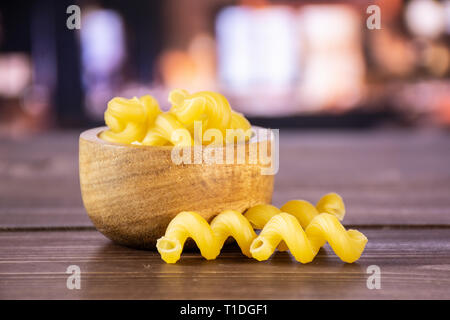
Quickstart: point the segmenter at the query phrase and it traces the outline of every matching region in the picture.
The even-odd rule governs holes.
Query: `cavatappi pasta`
[[[110,100],[104,116],[108,130],[101,133],[100,138],[112,142],[127,144],[134,144],[154,146],[170,145],[179,146],[189,146],[195,144],[210,144],[209,139],[204,139],[203,134],[208,129],[219,130],[224,141],[211,141],[215,143],[228,143],[226,129],[234,129],[239,142],[247,139],[251,136],[250,124],[244,116],[232,110],[226,98],[219,93],[206,91],[190,94],[185,90],[175,89],[169,93],[169,101],[172,106],[168,112],[162,112],[157,101],[149,95],[128,99],[117,97]],[[194,141],[194,137],[200,137],[198,141]],[[201,123],[201,129],[195,126]],[[198,130],[197,135],[194,130]]]
[[[262,230],[258,237],[253,242],[250,249],[253,257],[259,261],[266,260],[272,255],[276,247],[281,251],[289,249],[297,261],[304,263],[311,262],[320,248],[328,241],[333,250],[340,259],[350,263],[356,261],[361,255],[368,240],[361,232],[354,230],[346,230],[339,221],[345,217],[345,206],[341,197],[335,193],[330,193],[323,196],[315,206],[304,200],[292,200],[283,205],[280,209],[269,205],[261,205],[251,208],[245,213],[245,217],[251,222],[254,227]]]
[[[157,248],[163,260],[169,263],[174,263],[179,260],[186,239],[190,237],[195,241],[202,255],[208,260],[217,258],[226,239],[231,236],[236,240],[243,253],[260,261],[268,259],[278,246],[279,250],[290,250],[293,255],[299,262],[306,263],[312,261],[320,248],[328,241],[336,254],[345,262],[353,262],[360,258],[368,239],[361,233],[355,230],[346,230],[339,221],[345,214],[345,207],[342,198],[333,192],[322,197],[315,206],[304,200],[293,200],[288,202],[279,209],[271,205],[257,205],[247,210],[244,215],[232,210],[224,211],[213,219],[210,225],[198,214],[194,212],[182,212],[175,217],[168,226],[165,235],[157,241]],[[258,237],[253,229],[262,229]]]
[[[282,212],[271,218],[251,245],[250,251],[253,257],[259,261],[267,260],[273,253],[281,241],[284,241],[287,247],[296,260],[302,263],[307,263],[312,261],[322,246],[328,241],[333,250],[339,258],[345,262],[351,263],[359,259],[367,243],[367,239],[363,234],[356,230],[346,230],[335,216],[327,213],[322,213],[312,219],[305,231],[300,223],[293,215]]]
[[[335,193],[329,193],[322,197],[315,206],[304,200],[292,200],[287,202],[279,209],[273,205],[265,204],[257,205],[250,208],[243,214],[250,222],[255,229],[262,229],[273,216],[281,212],[285,212],[295,216],[303,228],[306,228],[312,220],[315,217],[321,213],[328,213],[334,215],[341,221],[345,215],[345,206],[342,197]]]
[[[256,235],[248,220],[239,212],[231,210],[227,210],[215,217],[209,225],[205,219],[196,212],[181,212],[170,222],[163,237],[158,239],[156,247],[163,260],[168,263],[174,263],[179,260],[182,252],[185,241],[190,237],[194,240],[200,250],[202,256],[208,260],[214,259],[219,255],[224,243],[229,236],[232,236],[237,242],[244,254],[251,257],[250,250],[250,246]]]
[[[328,193],[322,197],[314,207],[310,202],[303,200],[292,200],[287,202],[279,209],[273,205],[263,204],[252,207],[247,210],[244,215],[250,222],[255,229],[262,229],[273,216],[282,212],[288,213],[294,216],[299,222],[302,228],[306,228],[315,217],[319,215],[319,213],[328,213],[336,216],[341,221],[345,215],[345,206],[342,197],[335,193]],[[277,249],[280,251],[285,251],[289,249],[282,240]]]

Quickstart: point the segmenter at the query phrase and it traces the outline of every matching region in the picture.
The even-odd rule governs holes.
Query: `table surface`
[[[229,244],[215,261],[206,261],[195,251],[185,252],[178,264],[168,265],[161,260],[157,252],[131,249],[114,244],[96,231],[86,214],[82,204],[78,178],[78,132],[53,132],[19,140],[0,139],[0,299],[78,299],[82,298],[155,299],[414,299],[450,298],[450,133],[432,130],[416,131],[381,130],[373,131],[297,131],[282,130],[280,138],[280,169],[276,177],[273,203],[278,206],[291,199],[301,198],[314,202],[330,190],[340,193],[346,202],[347,214],[344,221],[346,227],[358,228],[370,239],[360,260],[352,264],[345,264],[336,257],[327,244],[312,263],[303,265],[295,261],[289,253],[279,252],[266,262],[258,262],[242,256],[234,244]],[[66,285],[68,265],[78,265],[81,271],[81,290],[69,290]],[[368,289],[368,268],[371,264],[380,267],[381,289]]]

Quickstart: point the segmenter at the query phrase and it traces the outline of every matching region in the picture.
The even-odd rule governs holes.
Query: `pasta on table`
[[[293,200],[288,202],[279,209],[271,205],[257,205],[247,210],[244,214],[231,210],[224,211],[215,217],[210,224],[196,212],[181,212],[171,221],[164,236],[157,241],[157,248],[163,260],[168,263],[174,263],[179,260],[186,240],[190,237],[195,241],[203,257],[209,260],[214,259],[219,255],[225,241],[230,236],[236,240],[243,254],[260,261],[267,260],[277,248],[282,251],[289,250],[298,262],[305,263],[311,262],[317,254],[320,248],[328,242],[335,253],[342,261],[350,263],[359,259],[367,242],[367,238],[357,230],[346,230],[339,221],[343,219],[345,212],[344,202],[340,196],[333,192],[322,197],[315,206],[304,200]],[[255,234],[254,229],[261,229],[260,235]]]

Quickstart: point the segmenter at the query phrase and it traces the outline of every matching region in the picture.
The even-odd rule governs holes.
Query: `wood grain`
[[[324,192],[334,191],[342,195],[346,203],[347,210],[346,223],[358,225],[424,225],[428,224],[439,225],[450,225],[450,171],[450,134],[440,131],[378,131],[355,132],[292,132],[281,131],[280,170],[276,177],[273,197],[275,205],[281,205],[287,201],[300,196],[310,201],[317,201]]]
[[[270,151],[271,139],[266,129],[256,129],[255,137],[242,144],[244,151],[243,163],[237,163],[237,146],[232,149],[234,161],[228,164],[225,160],[227,146],[215,149],[223,154],[222,163],[209,163],[201,157],[199,163],[194,163],[194,147],[184,148],[183,152],[189,152],[189,164],[176,164],[172,158],[173,147],[163,146],[138,146],[109,143],[97,137],[106,127],[84,131],[80,137],[79,165],[81,193],[86,210],[93,223],[99,231],[117,243],[133,247],[154,248],[157,239],[163,236],[170,221],[181,211],[195,211],[208,221],[224,210],[236,210],[241,212],[252,206],[271,202],[274,179],[273,175],[264,174],[262,170],[270,168],[270,164],[264,164],[258,159],[253,164],[249,156],[251,145],[260,153]]]
[[[298,263],[287,253],[277,253],[269,261],[259,262],[243,257],[233,245],[228,246],[215,261],[205,261],[196,251],[184,253],[180,262],[174,265],[166,265],[156,252],[132,249],[116,245],[95,231],[61,232],[0,232],[0,299],[192,299],[403,299],[450,299],[450,228],[424,229],[365,229],[360,230],[368,236],[369,242],[362,257],[356,264],[346,264],[340,261],[328,246],[321,250],[313,262],[305,265]],[[67,290],[66,285],[67,276],[66,270],[69,265],[78,265],[81,270],[81,290]],[[381,290],[367,290],[367,266],[376,264],[381,268]]]
[[[93,226],[88,217],[82,204],[78,174],[78,139],[79,133],[59,131],[33,136],[14,139],[6,139],[0,140],[0,228],[56,227]]]
[[[344,225],[357,225],[370,238],[366,250],[356,264],[343,264],[327,246],[310,265],[300,265],[286,253],[278,253],[269,261],[261,263],[244,258],[233,245],[227,247],[217,260],[207,262],[194,251],[184,254],[180,263],[170,266],[163,263],[156,252],[131,249],[116,245],[94,230],[79,231],[80,228],[93,228],[81,202],[78,175],[78,132],[56,132],[15,140],[0,140],[0,299],[84,298],[162,299],[213,298],[236,299],[297,299],[306,298],[329,299],[400,299],[450,299],[450,169],[450,134],[440,131],[353,131],[299,132],[282,130],[280,138],[280,170],[276,178],[273,201],[277,206],[298,196],[315,203],[325,192],[334,191],[343,195],[347,209]],[[69,264],[79,265],[82,271],[82,290],[66,289],[66,269]],[[373,264],[381,267],[381,290],[367,290],[366,285],[366,267]]]
[[[341,131],[309,132],[280,130],[280,170],[275,179],[273,201],[277,206],[297,197],[316,202],[325,192],[334,191],[340,193],[346,202],[347,210],[346,223],[357,225],[450,225],[450,171],[448,165],[450,161],[450,134],[440,131],[404,131],[398,130],[345,132]],[[16,140],[0,140],[0,228],[80,227],[93,226],[82,205],[78,175],[78,132],[59,131]]]

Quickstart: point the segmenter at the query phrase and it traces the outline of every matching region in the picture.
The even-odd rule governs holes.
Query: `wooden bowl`
[[[227,208],[242,212],[251,206],[263,203],[270,203],[273,189],[274,176],[261,174],[262,168],[271,166],[258,160],[255,164],[249,162],[249,144],[259,149],[271,144],[273,139],[266,129],[254,127],[256,134],[245,144],[246,159],[244,164],[210,164],[203,162],[196,164],[175,164],[171,159],[172,146],[143,146],[116,144],[102,140],[98,136],[107,127],[101,127],[82,132],[79,141],[79,166],[81,193],[86,210],[95,227],[104,235],[117,243],[128,246],[142,248],[155,248],[156,240],[161,237],[172,218],[182,211],[196,211],[209,221],[216,215]],[[221,147],[225,156],[225,147]]]

